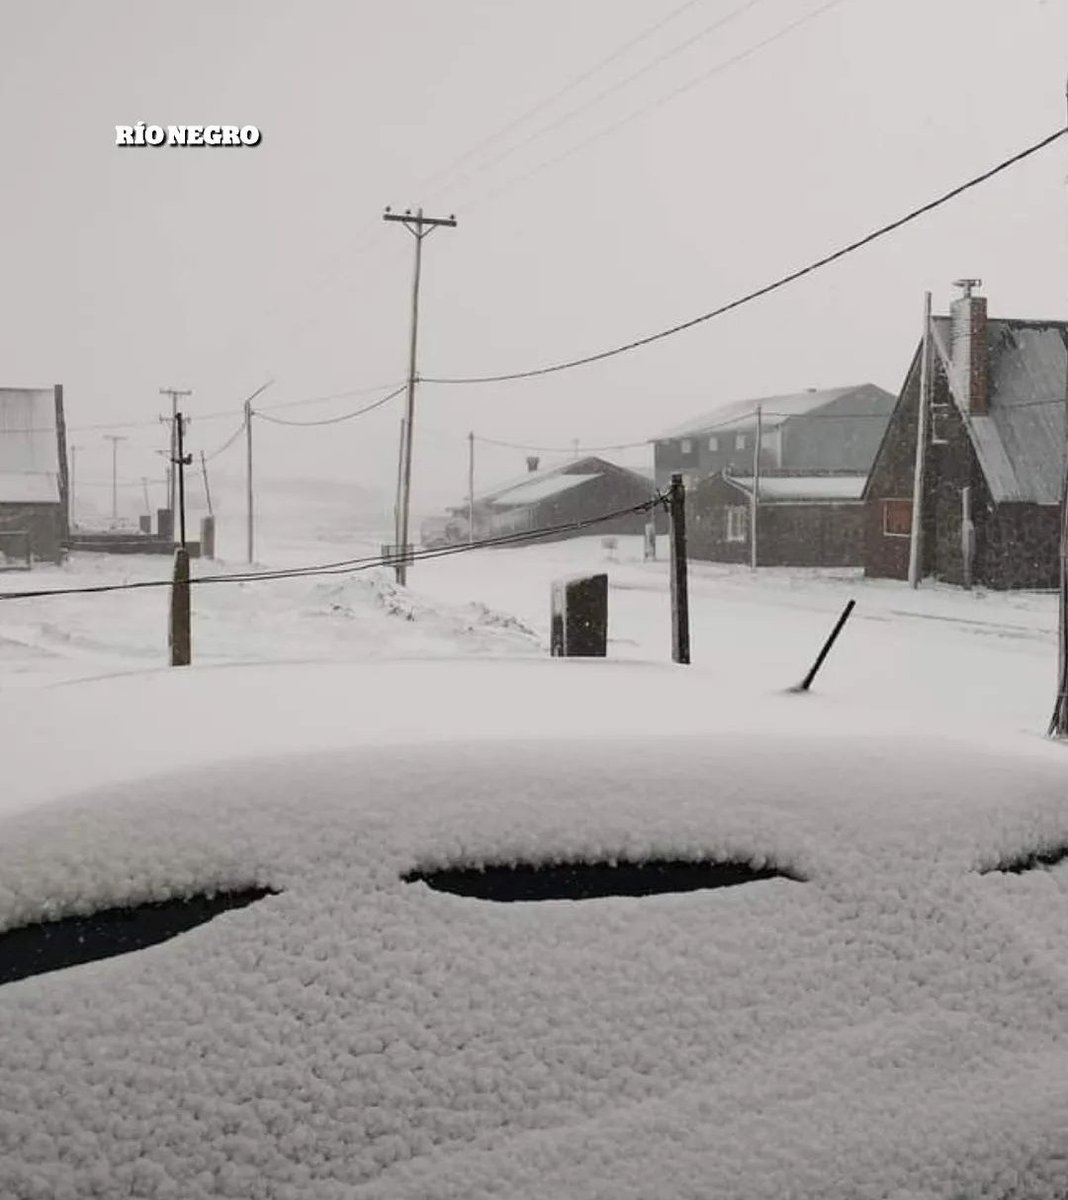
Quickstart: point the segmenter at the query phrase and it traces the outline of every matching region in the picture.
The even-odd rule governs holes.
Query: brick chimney
[[[988,386],[987,302],[985,297],[973,295],[973,288],[981,286],[981,279],[959,279],[953,285],[962,288],[963,294],[951,304],[951,344],[950,355],[965,410],[973,415],[985,415],[989,412]]]
[[[526,459],[527,469],[529,473],[534,473],[538,470],[540,459],[538,456],[528,456]]]

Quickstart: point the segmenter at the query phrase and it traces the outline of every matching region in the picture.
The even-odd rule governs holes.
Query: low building
[[[726,472],[734,476],[753,473],[755,440],[759,423],[761,442],[759,465],[762,473],[782,472],[819,474],[829,471],[851,474],[868,474],[895,405],[895,396],[872,383],[856,385],[741,401],[714,409],[653,439],[656,483],[661,489],[667,486],[673,473],[681,473],[689,486]]]
[[[867,477],[862,474],[834,474],[762,476],[757,484],[756,527],[756,566],[838,567],[861,566],[864,560],[865,507],[862,497]],[[699,482],[688,495],[687,512],[688,547],[691,557],[715,562],[752,563],[753,478],[721,475]]]
[[[69,532],[67,459],[62,385],[41,389],[0,388],[0,552],[6,559],[61,561]]]
[[[949,316],[933,316],[931,323],[930,379],[917,563],[919,575],[954,584],[971,584],[1000,589],[1049,589],[1059,585],[1060,503],[1065,474],[1065,410],[1068,385],[1068,322],[988,318],[986,298],[974,293],[977,281],[960,281],[965,293],[952,303]],[[908,578],[921,387],[921,345],[916,349],[866,488],[865,573],[871,577]]]
[[[541,469],[539,458],[529,457],[527,473],[506,483],[476,494],[473,502],[474,535],[477,540],[547,530],[543,540],[555,540],[576,536],[641,534],[651,514],[633,510],[653,497],[655,490],[650,477],[595,456],[585,456],[548,469]],[[457,541],[468,537],[468,503],[449,508],[451,534]]]

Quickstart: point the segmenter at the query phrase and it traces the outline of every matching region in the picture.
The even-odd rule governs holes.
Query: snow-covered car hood
[[[1068,1183],[1063,1131],[1068,1094],[1067,867],[1000,872],[1068,842],[1065,752],[1038,739],[991,744],[865,733],[746,731],[736,728],[672,737],[550,737],[360,746],[231,761],[132,779],[9,813],[0,822],[0,930],[150,900],[258,885],[278,892],[152,948],[0,986],[0,1195],[13,1198],[82,1196],[334,1198],[555,1197],[1018,1197],[1062,1194]],[[423,878],[442,868],[680,860],[741,862],[785,877],[681,894],[503,903],[435,890]]]

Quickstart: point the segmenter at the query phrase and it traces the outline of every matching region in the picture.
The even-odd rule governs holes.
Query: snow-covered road
[[[760,570],[694,562],[689,569],[693,662],[720,687],[740,692],[779,690],[801,678],[848,599],[858,607],[818,680],[820,703],[910,713],[924,727],[958,719],[1039,733],[1048,719],[1056,665],[1056,600],[1051,594],[970,592],[929,584],[914,592],[901,583],[865,580],[857,571]],[[194,656],[196,663],[347,660],[402,655],[542,655],[547,653],[550,589],[554,578],[601,570],[609,574],[609,655],[617,658],[667,660],[670,630],[666,545],[657,562],[642,563],[639,539],[622,538],[612,553],[594,536],[562,543],[470,552],[417,563],[410,569],[408,590],[397,589],[389,571],[199,587],[194,596]],[[0,689],[161,666],[166,660],[167,590],[161,589],[11,601],[0,604]],[[0,574],[0,593],[31,587],[73,587],[168,577],[166,558],[81,555],[61,567]],[[289,567],[374,555],[378,542],[321,529],[264,539],[259,565]],[[194,566],[197,572],[218,573],[246,566],[238,558]]]

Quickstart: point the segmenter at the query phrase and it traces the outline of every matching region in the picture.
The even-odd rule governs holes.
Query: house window
[[[883,535],[889,537],[911,537],[912,509],[912,501],[908,499],[883,499]]]
[[[682,439],[680,446],[681,454],[690,454],[693,448],[691,439]]]
[[[747,530],[749,514],[748,508],[744,506],[731,506],[726,509],[726,541],[731,542],[743,542],[747,540]]]
[[[746,438],[744,434],[737,434],[735,440],[735,449],[740,451],[745,449],[746,445]]]
[[[714,436],[708,437],[708,450],[714,452],[718,450],[718,438]]]

